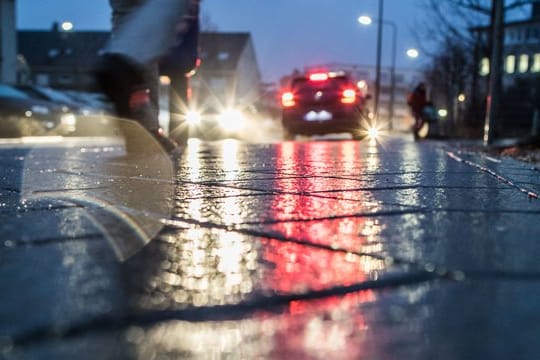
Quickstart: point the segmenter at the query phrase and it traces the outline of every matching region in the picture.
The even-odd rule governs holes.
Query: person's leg
[[[96,69],[95,75],[99,85],[114,103],[118,116],[135,120],[152,133],[158,142],[169,152],[174,151],[178,144],[165,137],[160,130],[158,116],[159,112],[158,101],[159,78],[157,60],[173,46],[183,22],[183,17],[187,12],[189,4],[195,0],[109,0],[113,11],[113,24],[114,30],[109,43]],[[136,146],[132,146],[130,137],[126,135],[126,147],[136,150]]]
[[[139,113],[136,119],[139,123],[151,132],[157,131],[159,127],[159,123],[158,119],[159,113],[159,75],[157,63],[155,61],[148,63],[141,63],[137,64],[134,60],[132,66],[142,73],[141,79],[134,80],[144,82],[139,87],[142,89],[148,89],[148,95],[150,99],[151,106],[146,107],[143,115]],[[112,39],[117,38],[121,29],[128,25],[129,20],[145,4],[146,0],[109,0],[112,12]],[[124,107],[130,103],[119,104],[120,109],[117,109],[118,115],[133,118],[134,116],[129,106]],[[120,52],[113,49],[112,53],[117,54],[121,54]],[[122,94],[123,99],[131,94]],[[124,67],[128,65],[122,63],[120,66]],[[109,45],[109,51],[111,51],[110,44]],[[122,74],[123,78],[127,74]],[[118,94],[118,90],[113,91]],[[119,102],[112,99],[115,103]]]
[[[137,61],[142,64],[149,64],[155,62],[160,57],[167,53],[170,48],[178,41],[178,34],[182,28],[183,17],[188,14],[189,6],[193,0],[149,0],[145,1],[137,0],[111,0],[111,5],[116,6],[116,14],[113,8],[113,18],[117,15],[119,25],[114,32],[106,49],[107,53],[121,54]]]

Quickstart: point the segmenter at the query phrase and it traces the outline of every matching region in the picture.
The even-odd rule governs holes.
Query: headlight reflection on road
[[[189,145],[187,148],[186,157],[187,161],[187,165],[189,169],[189,180],[195,181],[199,180],[201,172],[201,168],[200,151],[201,143],[199,139],[189,139]]]

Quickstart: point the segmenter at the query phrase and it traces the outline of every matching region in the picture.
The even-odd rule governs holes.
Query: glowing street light
[[[444,109],[439,109],[438,111],[438,115],[443,118],[446,118],[448,115],[448,110]]]
[[[411,48],[407,50],[406,53],[408,57],[414,59],[418,57],[419,56],[419,52],[418,50],[414,48]]]
[[[363,15],[358,17],[358,22],[363,25],[371,25],[372,23],[372,18],[366,15]]]
[[[61,25],[61,29],[64,31],[72,31],[74,27],[73,23],[68,21],[63,21]]]

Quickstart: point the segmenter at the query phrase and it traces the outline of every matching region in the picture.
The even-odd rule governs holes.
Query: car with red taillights
[[[320,135],[334,133],[350,133],[354,139],[360,139],[366,136],[365,131],[362,131],[361,124],[363,119],[367,114],[366,102],[369,96],[364,96],[359,90],[356,84],[347,73],[339,71],[337,72],[314,72],[293,77],[288,88],[281,93],[282,116],[282,123],[285,139],[292,139],[297,135]]]

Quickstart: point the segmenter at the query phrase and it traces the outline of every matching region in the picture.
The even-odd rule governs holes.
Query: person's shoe
[[[162,129],[160,127],[157,131],[151,132],[154,138],[160,145],[167,154],[172,158],[178,157],[182,152],[182,148],[179,144],[169,137],[164,134]]]

